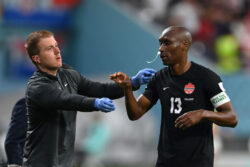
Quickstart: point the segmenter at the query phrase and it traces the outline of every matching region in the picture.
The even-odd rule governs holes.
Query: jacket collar
[[[36,73],[39,75],[39,74],[47,77],[50,79],[54,80],[58,80],[58,73],[60,69],[58,71],[56,76],[54,76],[45,72],[41,71],[43,70],[37,69]]]

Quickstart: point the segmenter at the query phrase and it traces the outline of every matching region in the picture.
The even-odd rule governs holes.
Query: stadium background
[[[109,82],[109,74],[119,71],[125,72],[130,76],[134,75],[138,70],[148,67],[158,69],[162,68],[161,60],[157,59],[154,63],[149,64],[145,62],[154,58],[158,49],[158,37],[166,25],[158,23],[164,18],[153,20],[151,15],[143,10],[142,5],[146,6],[144,1],[106,0],[46,0],[42,1],[34,0],[2,0],[0,6],[0,110],[1,114],[0,121],[1,146],[0,153],[4,162],[3,143],[10,118],[12,107],[17,100],[24,95],[25,85],[34,68],[25,54],[24,45],[24,40],[30,32],[42,29],[48,29],[54,32],[61,48],[64,61],[89,78],[96,81]],[[102,166],[153,166],[156,160],[156,152],[160,121],[160,108],[159,103],[140,120],[135,122],[128,121],[124,106],[124,99],[115,100],[117,110],[108,114],[102,114],[78,113],[76,149],[79,153],[85,149],[90,151],[97,160],[102,160]],[[227,68],[223,69],[218,62],[205,56],[200,55],[203,47],[202,43],[196,42],[190,52],[190,59],[207,66],[219,73],[223,80],[224,84],[239,117],[239,125],[234,129],[220,128],[219,134],[223,145],[222,150],[216,156],[215,167],[250,167],[249,146],[250,128],[249,124],[250,114],[248,108],[250,75],[248,70],[242,66],[236,69]],[[96,123],[98,119],[105,133],[96,132],[93,136],[88,134],[91,123]],[[134,94],[138,95],[143,91],[143,87]],[[76,154],[77,159],[81,159],[81,154]],[[152,1],[159,4],[162,0]],[[225,62],[229,57],[222,57]],[[89,162],[97,165],[100,162]],[[233,42],[228,48],[235,46]],[[233,67],[239,66],[235,63]],[[88,139],[92,141],[87,144]]]

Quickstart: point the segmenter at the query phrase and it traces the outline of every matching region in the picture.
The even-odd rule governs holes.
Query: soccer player
[[[48,31],[38,31],[30,34],[25,43],[26,50],[31,60],[37,68],[37,70],[30,79],[27,85],[26,94],[26,103],[28,119],[28,126],[26,140],[24,150],[24,167],[74,167],[73,156],[75,138],[76,116],[77,111],[95,111],[99,110],[105,112],[109,112],[115,109],[112,99],[121,98],[124,94],[123,90],[115,83],[104,83],[94,82],[87,79],[82,75],[73,69],[66,69],[62,68],[62,58],[60,52],[60,50],[52,32]],[[138,72],[136,76],[132,77],[133,86],[138,88],[142,84],[147,83],[155,72],[153,69],[145,69]]]
[[[214,152],[212,128],[213,123],[222,126],[235,127],[238,121],[237,115],[235,113],[229,98],[224,89],[222,81],[218,75],[209,69],[194,62],[188,60],[188,53],[192,40],[190,32],[184,27],[171,26],[165,29],[159,38],[160,47],[159,48],[160,55],[163,65],[167,66],[156,73],[148,84],[143,94],[136,100],[133,94],[131,82],[125,73],[120,72],[112,75],[109,77],[124,89],[125,95],[127,113],[130,120],[137,120],[142,116],[160,99],[162,110],[162,115],[160,135],[158,147],[158,157],[156,167],[213,167],[214,156]],[[214,107],[218,111],[214,113]]]

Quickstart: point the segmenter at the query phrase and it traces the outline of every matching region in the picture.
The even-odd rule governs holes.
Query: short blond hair
[[[40,53],[40,49],[38,45],[38,44],[40,40],[40,39],[50,37],[55,35],[51,32],[47,30],[42,30],[40,31],[32,32],[28,37],[26,40],[25,45],[25,47],[26,51],[30,58],[33,63],[33,64],[37,65],[35,64],[37,63],[32,60],[32,56],[37,55]]]

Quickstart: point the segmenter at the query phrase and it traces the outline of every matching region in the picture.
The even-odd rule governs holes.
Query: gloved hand
[[[135,87],[139,87],[140,85],[148,83],[149,81],[156,72],[156,70],[148,68],[146,68],[141,70],[136,74],[136,75],[131,78],[132,85]]]
[[[94,107],[98,108],[97,109],[102,111],[103,112],[109,112],[115,110],[115,104],[114,106],[113,101],[108,98],[96,98],[94,105]]]

